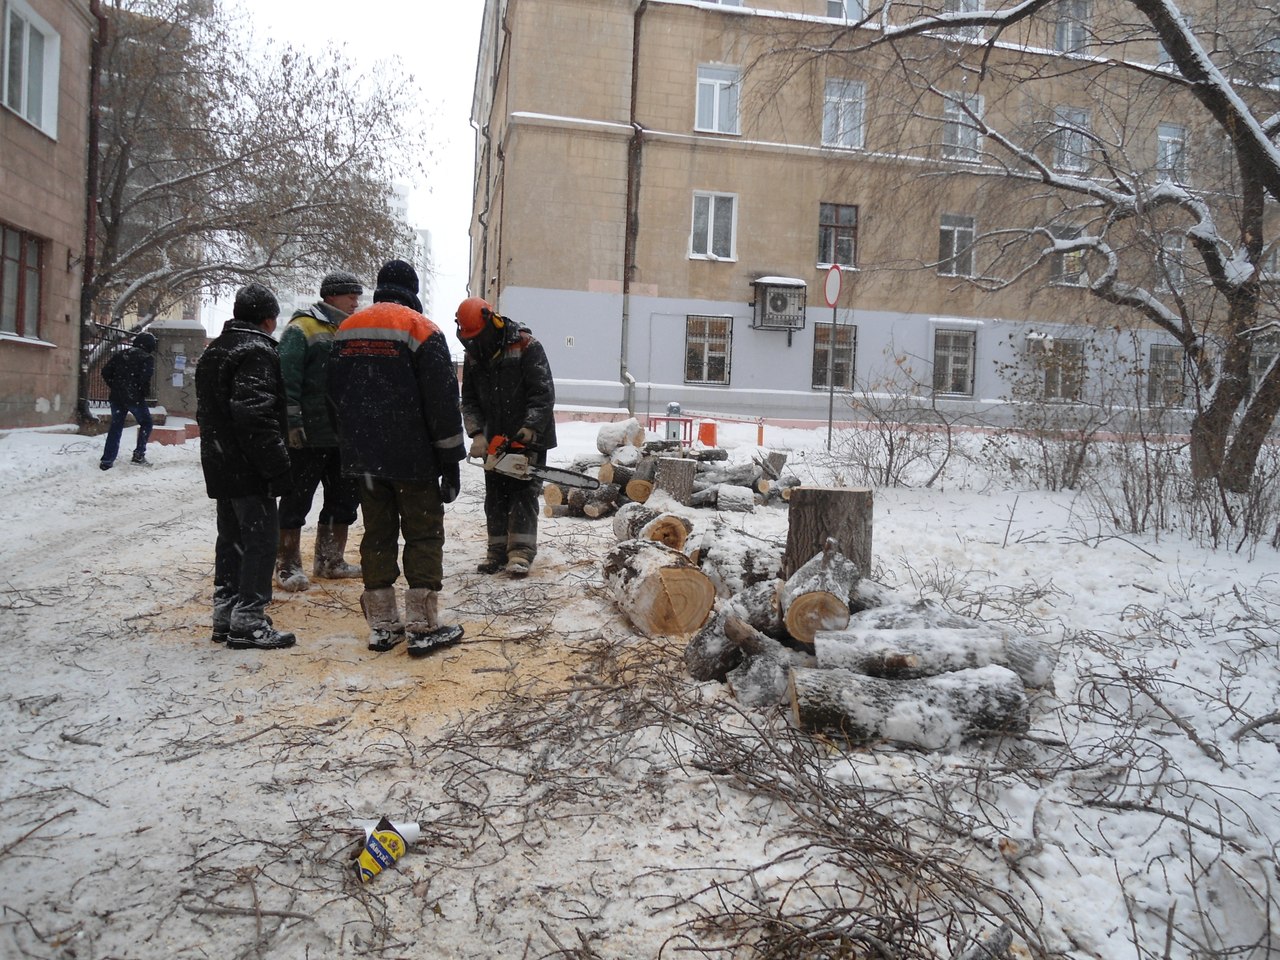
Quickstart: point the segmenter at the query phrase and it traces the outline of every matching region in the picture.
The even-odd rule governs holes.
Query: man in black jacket
[[[201,459],[208,497],[216,501],[217,516],[212,639],[233,648],[277,649],[294,645],[295,635],[275,630],[265,610],[272,597],[272,578],[278,542],[278,511],[276,498],[292,489],[287,437],[286,399],[276,343],[272,338],[279,312],[278,301],[268,288],[254,282],[237,291],[232,318],[201,356],[196,369],[197,412],[201,441]]]
[[[102,368],[101,374],[108,387],[111,419],[99,468],[106,471],[112,467],[117,456],[126,418],[131,413],[138,425],[136,444],[132,456],[132,464],[146,465],[145,452],[153,424],[146,399],[154,374],[154,357],[157,341],[153,333],[143,332],[135,336],[131,346],[113,355]]]
[[[464,428],[472,440],[468,456],[484,459],[490,440],[500,435],[521,445],[534,463],[546,464],[546,452],[557,444],[554,416],[555,385],[545,350],[526,327],[498,313],[483,299],[474,297],[463,301],[456,312],[457,332],[465,351],[461,397]],[[488,540],[486,557],[476,571],[491,574],[503,569],[515,577],[527,576],[537,552],[538,502],[542,483],[485,471],[485,509]]]

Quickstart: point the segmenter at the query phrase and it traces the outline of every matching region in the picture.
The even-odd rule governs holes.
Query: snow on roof
[[[807,286],[806,281],[798,278],[793,278],[777,276],[766,276],[754,280],[753,283],[757,285],[785,286],[800,287]]]

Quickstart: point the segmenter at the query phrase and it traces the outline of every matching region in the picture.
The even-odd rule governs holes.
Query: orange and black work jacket
[[[463,368],[462,409],[465,428],[468,436],[483,432],[488,440],[499,435],[513,437],[524,426],[535,434],[530,449],[543,453],[557,445],[554,414],[555,394],[554,380],[545,350],[527,327],[505,317],[505,324],[501,331],[490,331],[494,342],[486,343],[483,336],[468,345]]]
[[[329,394],[336,411],[343,473],[404,482],[434,482],[441,474],[441,464],[460,462],[467,453],[459,409],[459,387],[447,343],[439,327],[416,310],[396,302],[376,302],[345,319],[337,330],[328,365]]]

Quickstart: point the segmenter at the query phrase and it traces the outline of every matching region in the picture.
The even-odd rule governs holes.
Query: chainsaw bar
[[[560,485],[595,490],[601,486],[599,479],[584,474],[563,469],[532,464],[525,455],[519,454],[490,455],[485,461],[480,462],[468,457],[466,462],[484,469],[524,480],[535,479]]]
[[[600,481],[596,478],[584,474],[552,467],[529,465],[529,474],[538,479],[560,485],[594,490],[600,488]]]

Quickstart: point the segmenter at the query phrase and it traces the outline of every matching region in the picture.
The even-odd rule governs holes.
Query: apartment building
[[[864,16],[860,0],[763,0],[759,3],[674,0],[486,0],[471,120],[478,134],[470,288],[533,329],[549,350],[561,401],[661,414],[672,400],[690,409],[801,419],[825,419],[831,393],[907,393],[955,411],[999,415],[1025,382],[1045,399],[1075,401],[1105,381],[1137,403],[1180,404],[1184,382],[1180,348],[1173,338],[1085,289],[1103,265],[1095,252],[1071,248],[1074,218],[1091,216],[1087,202],[1070,209],[1031,179],[999,176],[1012,162],[990,130],[1017,141],[1046,171],[1104,182],[1119,161],[1134,183],[1232,177],[1213,132],[1193,128],[1185,93],[1161,74],[1162,48],[1102,3],[1064,0],[988,45],[982,30],[959,25],[891,47],[859,44],[880,26],[850,27]],[[1125,235],[1123,254],[1148,272],[1141,281],[1156,294],[1187,296],[1186,235],[1164,234],[1151,217]],[[976,0],[946,0],[935,12],[977,11]],[[1136,74],[1105,67],[1124,58],[1147,65]],[[836,307],[826,303],[833,266],[840,269]],[[1121,369],[1137,378],[1120,385]]]
[[[79,371],[81,266],[85,245],[89,79],[92,44],[97,28],[89,0],[0,0],[0,24],[4,39],[0,51],[0,427],[27,427],[71,422],[75,415]]]

